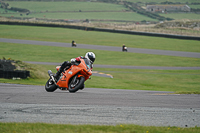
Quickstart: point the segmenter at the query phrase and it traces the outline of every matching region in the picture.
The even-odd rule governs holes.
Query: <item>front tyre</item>
[[[85,78],[81,76],[79,79],[78,77],[74,83],[73,80],[70,81],[68,89],[70,93],[74,93],[80,89],[80,87],[81,89],[84,84],[85,80]]]
[[[47,92],[54,92],[57,88],[57,87],[51,78],[46,82],[45,89]]]

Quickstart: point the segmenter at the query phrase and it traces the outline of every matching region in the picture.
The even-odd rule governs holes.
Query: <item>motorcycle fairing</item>
[[[62,72],[61,76],[62,76],[57,83],[57,85],[61,88],[66,88],[68,89],[69,82],[71,78],[75,76],[77,73],[77,77],[80,78],[82,75],[85,79],[86,81],[92,74],[92,72],[90,68],[92,68],[89,66],[91,66],[90,62],[88,63],[87,59],[81,59],[81,63],[78,65],[72,65],[69,69],[64,72]],[[59,70],[60,66],[57,66],[56,69]]]

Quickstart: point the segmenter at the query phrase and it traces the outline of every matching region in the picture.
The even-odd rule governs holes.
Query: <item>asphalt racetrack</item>
[[[0,83],[0,122],[37,122],[71,124],[93,124],[104,125],[127,124],[133,124],[149,126],[167,126],[190,127],[200,126],[200,96],[193,94],[174,94],[170,92],[146,91],[132,90],[108,89],[92,88],[86,88],[75,93],[70,93],[66,91],[57,90],[53,93],[45,91],[44,86],[21,85]],[[200,58],[200,53],[171,51],[153,50],[140,49],[140,53],[159,54],[173,56]],[[10,39],[4,39],[0,38],[0,42],[5,42],[25,44],[44,45],[67,47],[71,47],[71,44],[61,43],[33,41]],[[199,67],[182,67],[178,68],[174,67],[156,67],[143,67],[145,69],[196,69],[200,69]],[[91,48],[103,50],[105,48],[108,50],[121,51],[121,47],[115,47],[99,46],[91,45],[87,48]],[[78,44],[78,48],[85,47],[88,45],[82,44]],[[128,67],[126,66],[99,66],[104,67]],[[128,51],[131,52],[137,52],[139,51],[133,48]],[[131,67],[130,69],[140,69],[141,67]],[[41,63],[39,62],[31,62],[34,63]]]
[[[200,126],[200,95],[186,95],[170,94],[170,92],[147,91],[131,90],[110,89],[90,88],[86,88],[75,93],[70,93],[67,91],[56,90],[55,92],[46,92],[43,86],[21,85],[0,83],[0,122],[35,122],[75,124],[92,124],[105,125],[128,124],[133,124],[151,126],[167,126],[190,127]]]

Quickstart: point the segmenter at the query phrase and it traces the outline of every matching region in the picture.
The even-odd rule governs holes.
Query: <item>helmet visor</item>
[[[90,58],[90,59],[92,62],[92,64],[95,60],[95,58]]]

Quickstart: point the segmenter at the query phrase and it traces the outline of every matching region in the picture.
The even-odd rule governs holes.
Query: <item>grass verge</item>
[[[85,83],[86,88],[100,88],[117,89],[138,90],[142,90],[163,91],[170,91],[181,94],[200,94],[200,83],[199,85],[200,78],[200,74],[199,70],[150,70],[120,69],[116,69],[98,68],[94,68],[93,71],[95,71],[102,72],[106,74],[110,74],[115,78],[108,78],[96,76],[92,75],[91,80],[87,80]],[[35,71],[37,78],[31,77],[27,79],[20,79],[16,80],[10,79],[4,79],[0,78],[0,82],[3,83],[25,84],[32,85],[40,85],[44,86],[49,77],[48,76],[47,72],[50,68],[53,72],[56,72],[55,66],[51,65],[33,65],[37,68],[42,68],[37,71]],[[41,72],[42,74],[43,75],[38,74]]]
[[[35,123],[1,123],[0,121],[0,132],[3,133],[49,133],[88,133],[92,132],[93,133],[196,133],[200,132],[200,127],[185,128],[175,127],[160,127],[148,126],[128,125],[110,125],[111,126],[105,125],[81,125],[61,124],[55,124]]]

